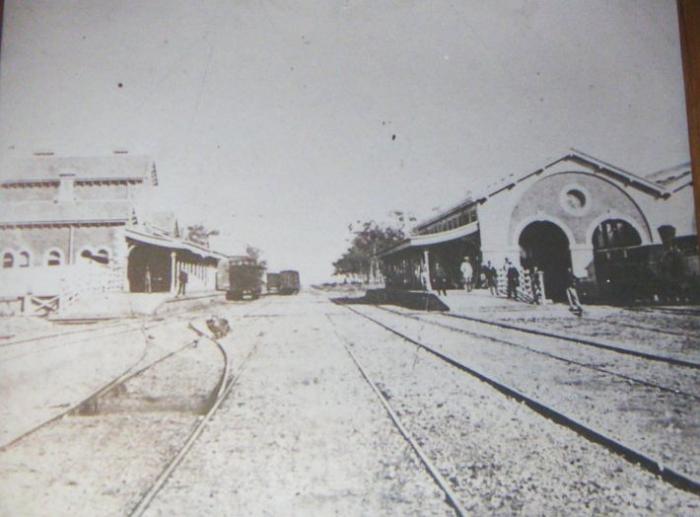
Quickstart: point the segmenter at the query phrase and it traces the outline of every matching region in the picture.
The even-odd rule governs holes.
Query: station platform
[[[225,297],[223,292],[213,291],[203,291],[181,296],[176,296],[171,293],[133,293],[117,292],[95,293],[83,295],[66,307],[49,316],[49,320],[60,323],[69,323],[90,320],[101,320],[171,314],[179,311],[202,308],[214,302],[223,301]]]
[[[568,313],[568,307],[564,304],[554,304],[550,303],[543,305],[531,304],[490,294],[487,289],[475,289],[469,292],[465,290],[447,290],[447,295],[439,295],[440,300],[449,307],[449,311],[458,314],[473,314],[504,313],[511,314],[515,317],[521,317],[530,312],[538,314],[546,313]]]
[[[463,290],[447,290],[447,296],[442,295],[438,296],[442,302],[449,307],[449,313],[487,317],[491,315],[497,316],[499,320],[537,318],[568,318],[577,319],[569,310],[568,304],[560,302],[559,303],[533,304],[509,299],[503,296],[494,296],[485,289],[475,289],[470,292]],[[588,317],[604,317],[621,309],[606,305],[591,305],[583,304],[584,312]]]

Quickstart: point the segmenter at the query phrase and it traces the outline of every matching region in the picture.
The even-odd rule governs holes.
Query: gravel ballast
[[[333,318],[340,331],[352,342],[354,351],[386,394],[392,405],[460,496],[463,506],[475,514],[571,514],[610,513],[634,515],[645,514],[692,514],[698,511],[699,498],[675,488],[599,446],[586,441],[578,435],[538,415],[526,407],[502,395],[484,383],[454,368],[415,346],[358,316]]]

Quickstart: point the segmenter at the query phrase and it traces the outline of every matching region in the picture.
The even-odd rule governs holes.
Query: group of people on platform
[[[491,295],[498,296],[499,292],[498,284],[499,270],[488,261],[480,267],[481,273],[478,283],[475,277],[474,268],[469,258],[465,256],[460,266],[460,271],[462,275],[464,288],[467,292],[471,292],[477,284],[488,289]],[[519,291],[521,280],[520,270],[514,265],[510,259],[506,258],[502,270],[506,283],[506,298],[517,300],[520,296]],[[568,268],[567,275],[566,295],[570,311],[580,317],[583,311],[578,294],[578,279],[573,272],[572,268]],[[528,270],[531,296],[530,302],[536,304],[543,304],[544,298],[542,279],[542,272],[534,266]],[[437,273],[434,283],[434,287],[438,294],[447,295],[446,291],[448,283],[446,276]],[[427,286],[427,277],[425,282]]]

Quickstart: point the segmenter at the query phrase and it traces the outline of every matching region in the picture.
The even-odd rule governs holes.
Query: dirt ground
[[[49,507],[52,515],[124,515],[137,503],[141,495],[182,445],[192,427],[207,409],[223,369],[223,357],[214,345],[205,341],[168,358],[80,408],[75,412],[43,428],[0,454],[0,515],[41,515]]]
[[[566,514],[693,515],[700,512],[700,498],[678,489],[616,455],[549,420],[343,307],[330,303],[328,294],[312,291],[295,296],[270,296],[254,302],[215,304],[207,310],[228,319],[232,331],[219,341],[228,358],[230,391],[193,446],[146,510],[147,515],[455,515],[444,494],[398,429],[347,352],[353,351],[408,430],[469,514],[518,515]],[[1,390],[0,436],[8,440],[73,403],[126,368],[143,365],[180,350],[101,397],[0,452],[0,515],[124,515],[132,511],[210,408],[224,367],[222,353],[210,340],[197,337],[187,326],[192,319],[202,328],[204,313],[192,311],[157,322],[147,329],[133,329],[116,334],[106,326],[87,339],[76,334],[63,342],[31,341],[20,347],[0,347]],[[670,394],[620,381],[619,375],[642,378],[699,396],[696,374],[634,360],[619,360],[615,355],[540,339],[494,334],[490,337],[512,339],[526,348],[405,319],[369,306],[362,311],[534,395],[694,476],[699,454],[697,403],[682,402]],[[572,367],[540,353],[570,354],[583,365]],[[565,315],[546,315],[554,330],[575,324]],[[471,323],[453,320],[449,322],[469,332]],[[612,321],[619,313],[588,314]],[[518,317],[524,325],[532,316],[522,310]],[[596,328],[582,320],[579,333]],[[611,371],[592,373],[586,364]],[[621,341],[632,343],[637,339],[621,333]],[[654,340],[645,333],[645,346],[654,347]],[[663,322],[679,316],[656,314]]]

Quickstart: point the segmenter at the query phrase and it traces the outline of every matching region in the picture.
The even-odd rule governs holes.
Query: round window
[[[588,201],[589,201],[587,192],[582,187],[576,186],[572,186],[564,189],[561,193],[560,198],[560,202],[563,208],[572,215],[584,215],[588,210]]]

